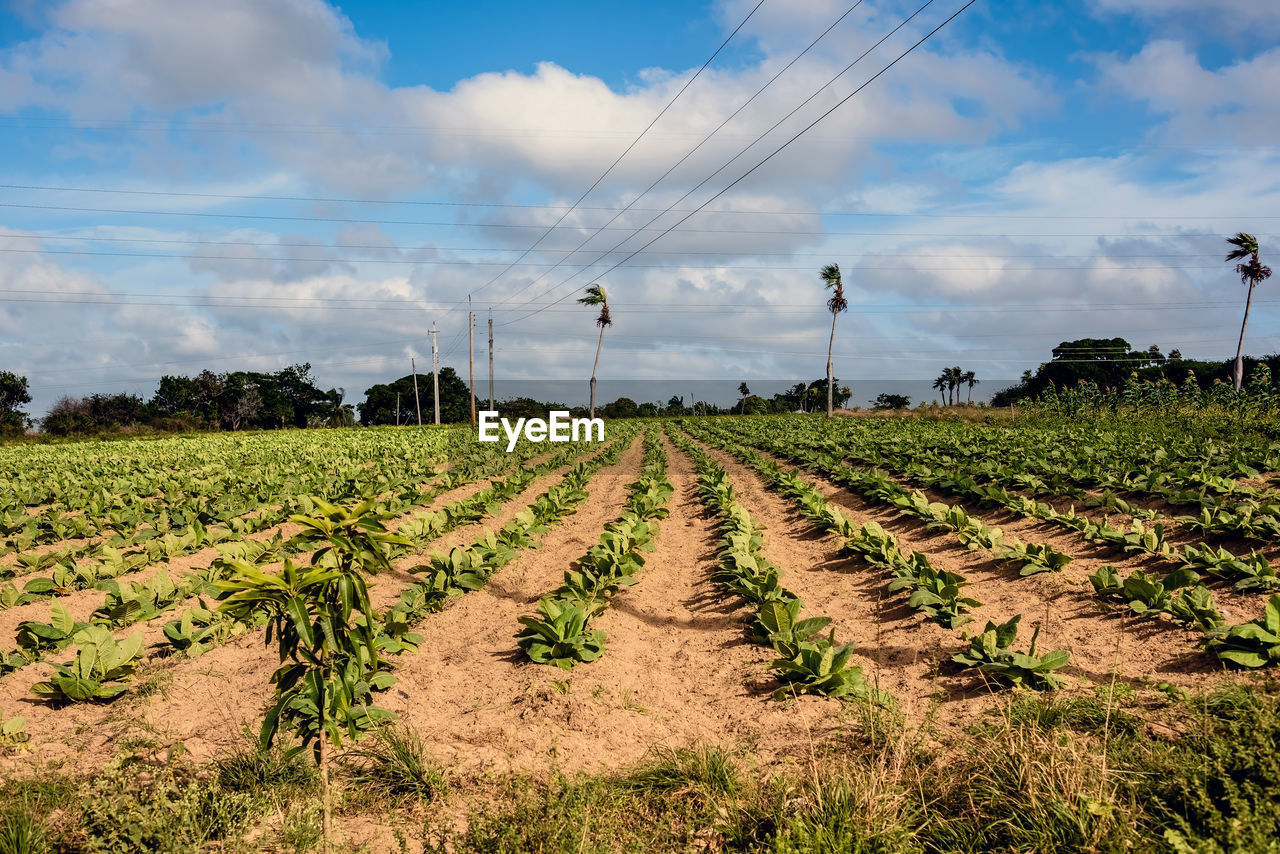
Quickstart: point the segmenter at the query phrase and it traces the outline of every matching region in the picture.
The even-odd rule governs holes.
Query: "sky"
[[[946,24],[966,0],[749,0],[613,2],[327,3],[316,0],[13,0],[0,11],[0,368],[28,376],[37,418],[61,396],[124,391],[149,397],[162,374],[274,369],[307,361],[322,387],[342,387],[356,403],[367,386],[431,367],[430,326],[437,325],[441,362],[467,374],[467,297],[476,313],[477,385],[485,385],[488,317],[495,323],[495,371],[504,388],[580,379],[584,397],[597,342],[594,312],[575,301],[593,281],[605,286],[613,312],[598,370],[602,400],[627,381],[652,381],[653,400],[705,380],[769,384],[824,376],[831,319],[818,269],[838,262],[851,306],[836,321],[835,368],[857,405],[899,385],[917,396],[945,365],[975,370],[986,395],[1038,365],[1061,340],[1115,336],[1199,359],[1234,356],[1246,290],[1223,257],[1236,230],[1257,234],[1266,260],[1280,236],[1280,4],[1253,0],[978,0]],[[1280,351],[1279,301],[1265,284],[1253,300],[1246,351]]]

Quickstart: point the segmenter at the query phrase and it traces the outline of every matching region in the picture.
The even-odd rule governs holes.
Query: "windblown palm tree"
[[[597,381],[596,376],[603,340],[604,329],[612,324],[605,288],[597,283],[589,286],[585,289],[585,296],[578,300],[579,304],[591,306],[600,305],[600,312],[596,320],[596,324],[600,329],[598,345],[590,381],[590,392],[589,417],[594,418],[594,409]]]
[[[344,402],[345,396],[345,388],[340,387],[329,390],[328,395],[332,408],[325,425],[331,427],[342,427],[353,426],[355,422],[354,405]]]
[[[964,372],[961,378],[962,382],[968,386],[967,404],[971,406],[972,400],[972,388],[981,381],[977,379],[975,371],[970,370]]]
[[[942,394],[943,405],[946,405],[946,392],[948,381],[946,370],[933,381],[932,388],[939,390]]]
[[[1233,378],[1235,390],[1241,390],[1243,379],[1243,345],[1251,303],[1253,290],[1258,284],[1271,276],[1271,269],[1261,263],[1257,238],[1250,234],[1239,232],[1227,242],[1237,248],[1229,252],[1225,258],[1226,262],[1239,261],[1234,270],[1240,275],[1242,283],[1248,285],[1248,291],[1234,368]]]
[[[834,339],[838,314],[846,310],[849,302],[844,298],[841,272],[838,264],[830,264],[823,267],[820,271],[820,276],[826,288],[835,292],[827,301],[827,307],[833,316],[832,328],[829,343],[827,366],[827,416],[831,418],[834,414],[833,398],[834,392],[833,354]]]
[[[744,380],[740,385],[738,390],[741,398],[740,405],[742,412],[745,412],[745,402],[751,393],[746,382]]]

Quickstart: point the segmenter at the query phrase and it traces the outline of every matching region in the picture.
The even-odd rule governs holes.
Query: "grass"
[[[635,767],[602,774],[494,774],[450,792],[419,736],[403,728],[382,729],[343,754],[340,768],[343,811],[406,827],[406,818],[421,825],[424,850],[456,852],[646,852],[729,851],[777,854],[836,852],[879,854],[1127,852],[1133,854],[1280,854],[1280,686],[1273,682],[1230,687],[1165,704],[1110,690],[1054,697],[1013,691],[999,712],[965,733],[910,725],[898,714],[852,708],[840,735],[795,746],[794,753],[761,769],[752,755],[708,746],[656,751]],[[0,783],[0,852],[191,851],[313,850],[318,841],[314,770],[309,756],[247,745],[207,765],[128,759],[90,779],[73,779],[53,770]]]
[[[425,746],[418,734],[402,725],[379,729],[346,751],[342,760],[345,781],[353,792],[359,792],[361,800],[400,802],[412,800],[428,802],[443,794],[447,788],[444,774],[427,756]]]

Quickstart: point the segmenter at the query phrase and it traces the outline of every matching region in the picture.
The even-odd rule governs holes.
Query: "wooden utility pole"
[[[473,311],[469,311],[469,376],[470,398],[470,422],[473,428],[476,424],[476,417],[474,367],[474,324],[475,320]],[[470,306],[470,294],[467,300]]]
[[[489,360],[489,410],[494,411],[494,347],[493,324],[491,315],[488,319],[488,338]]]
[[[415,405],[417,413],[417,422],[418,426],[421,426],[421,416],[415,360],[411,357],[411,369],[413,374],[413,378],[415,399]]]
[[[432,340],[433,374],[434,418],[434,423],[439,426],[440,422],[439,384],[438,377],[439,373],[438,358],[438,352],[436,336],[436,325],[434,322],[430,331]]]

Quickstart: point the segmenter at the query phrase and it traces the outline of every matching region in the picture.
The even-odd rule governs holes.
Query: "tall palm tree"
[[[962,382],[968,386],[968,390],[967,405],[971,405],[972,401],[972,388],[981,381],[977,379],[975,371],[970,370],[963,373],[961,378]]]
[[[1235,266],[1235,271],[1240,275],[1242,283],[1248,284],[1248,291],[1234,368],[1233,378],[1235,390],[1241,390],[1243,379],[1243,345],[1251,303],[1253,290],[1258,284],[1271,276],[1271,269],[1261,263],[1257,238],[1250,234],[1240,232],[1226,241],[1236,248],[1227,254],[1225,261],[1243,261]]]
[[[834,414],[833,397],[834,390],[833,355],[834,339],[838,314],[846,310],[849,302],[844,298],[841,272],[839,266],[835,263],[824,266],[820,271],[820,276],[826,288],[834,292],[827,302],[827,307],[833,316],[832,328],[829,343],[827,366],[827,416],[831,418]]]
[[[932,388],[939,390],[942,394],[943,404],[946,405],[946,392],[948,381],[946,370],[944,369],[943,373],[941,374],[933,381]]]
[[[738,391],[739,391],[741,397],[740,406],[743,413],[745,412],[745,404],[746,400],[750,395],[751,393],[746,382],[745,381],[740,384]]]
[[[594,409],[597,381],[596,376],[603,340],[604,329],[612,324],[605,288],[596,282],[585,289],[585,296],[578,300],[579,304],[591,306],[600,305],[600,312],[596,320],[596,324],[600,329],[598,345],[590,381],[590,392],[589,417],[594,418]]]

